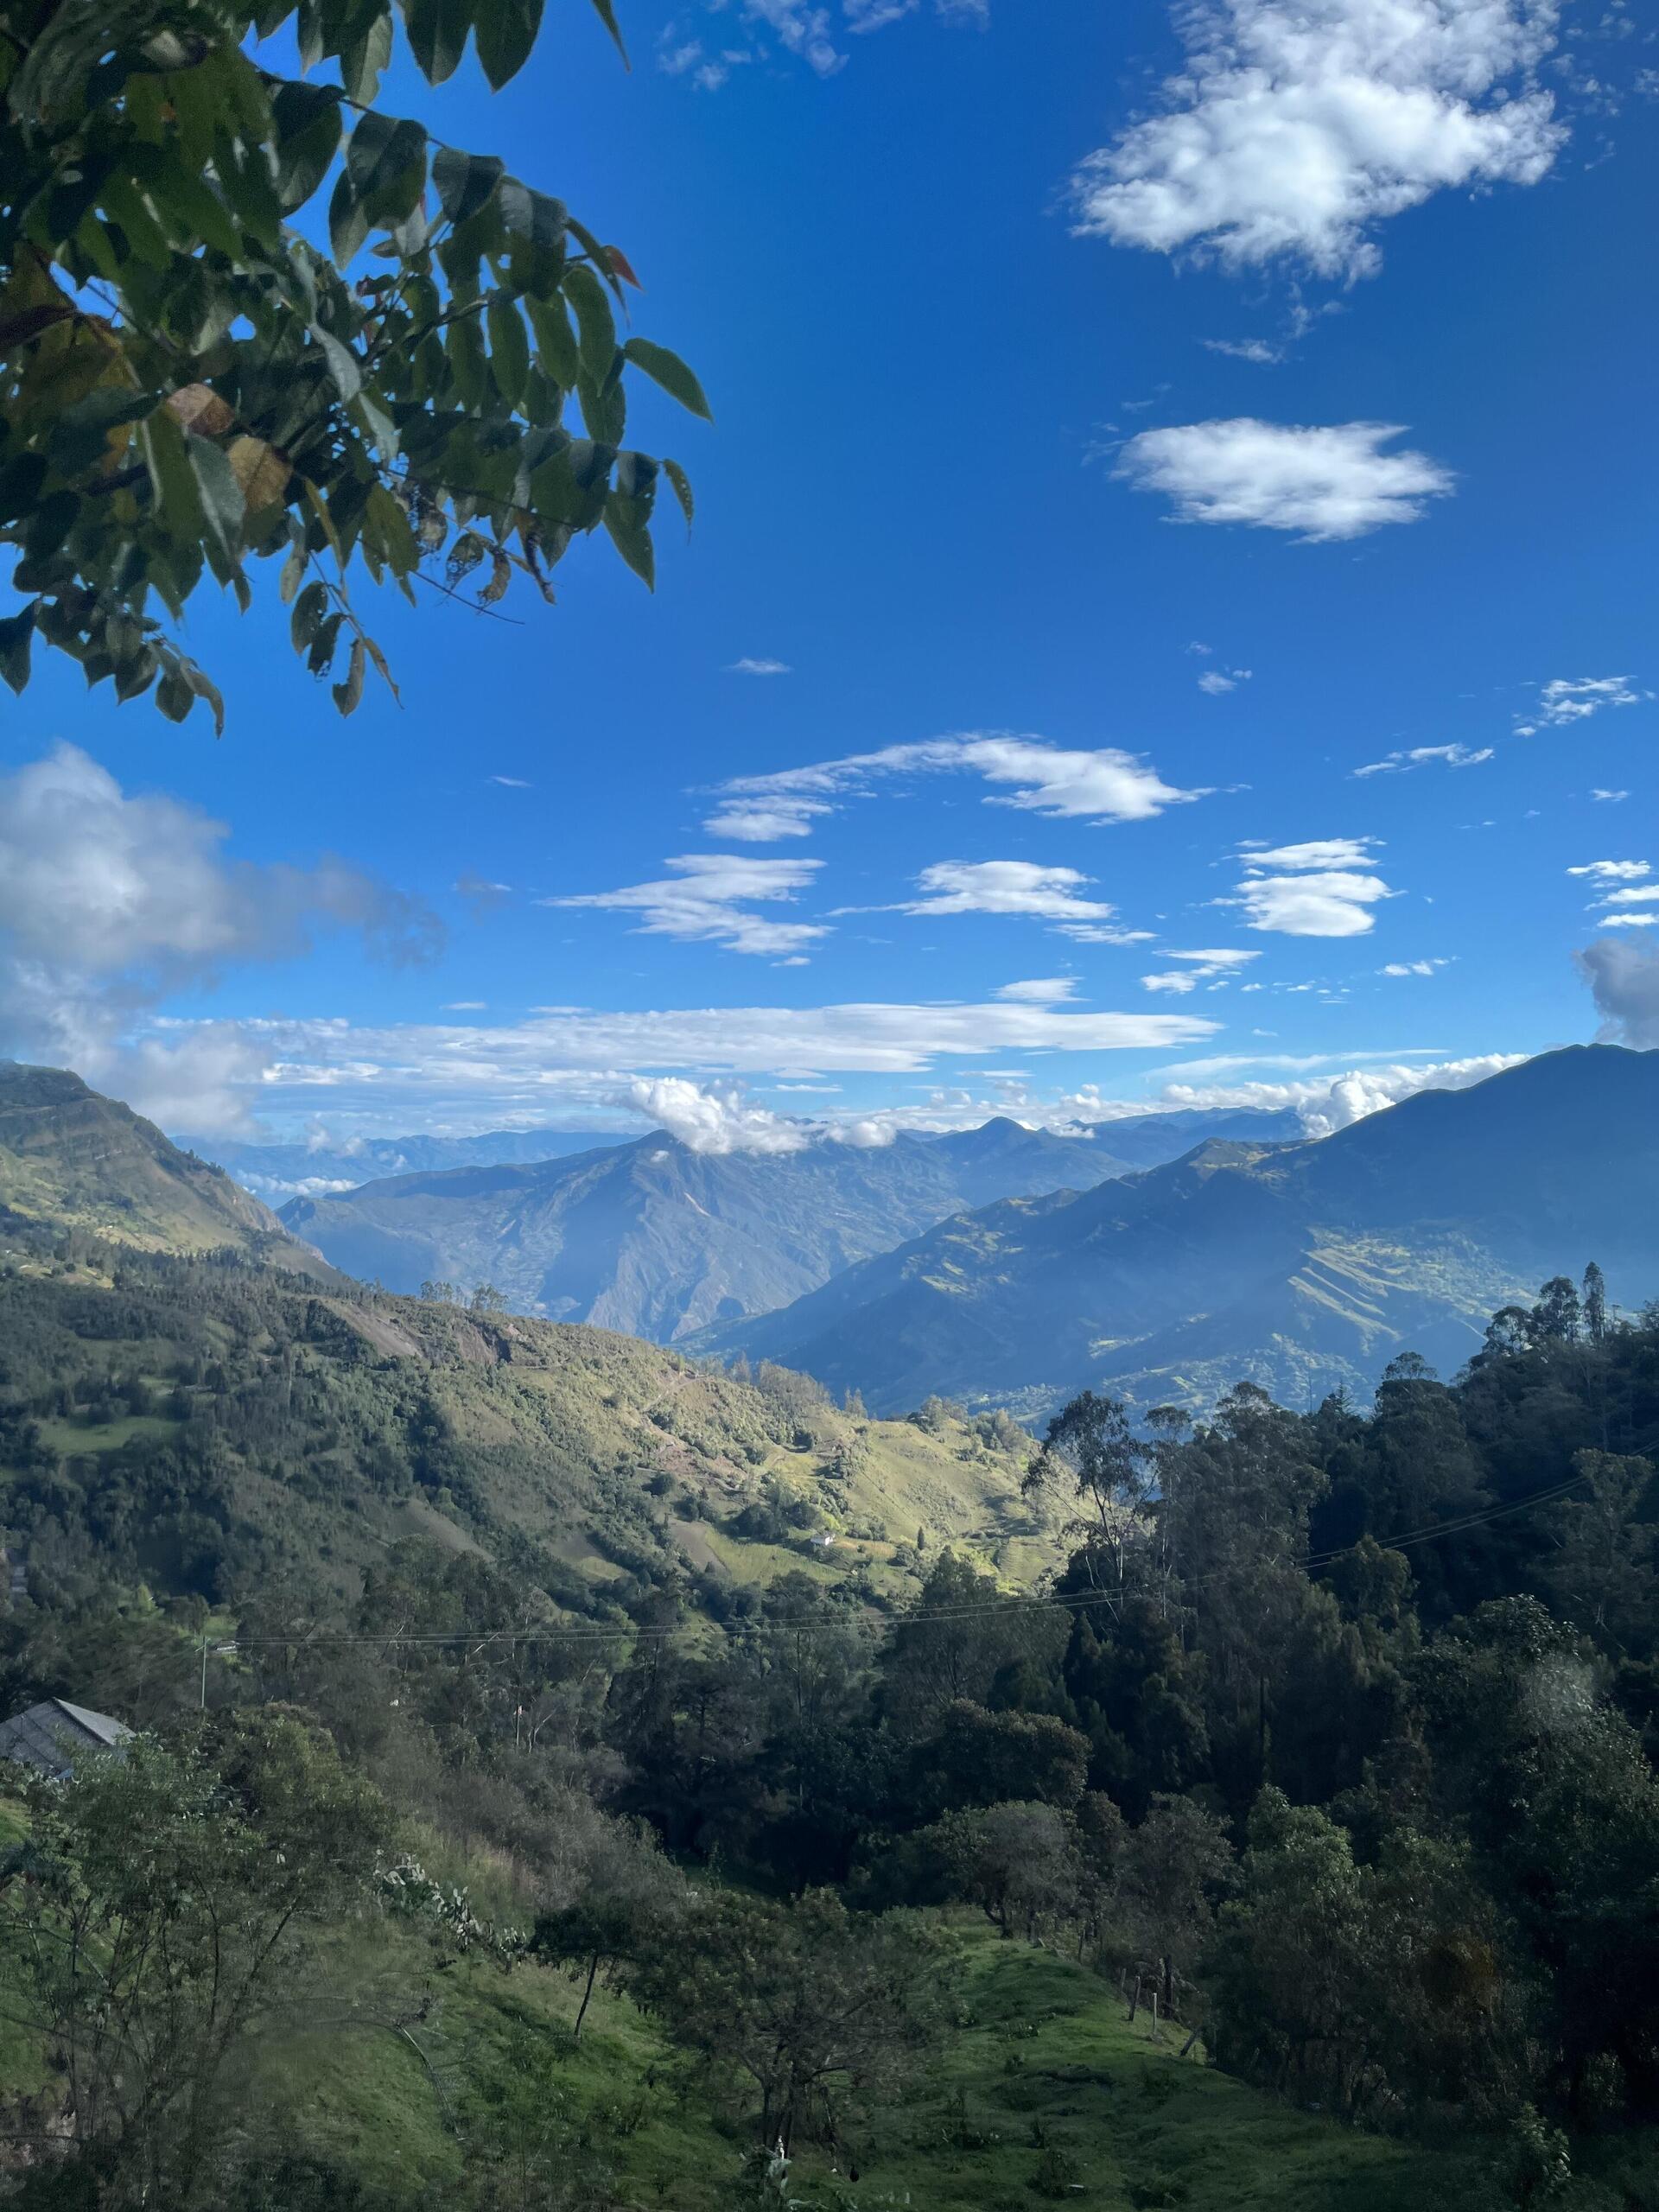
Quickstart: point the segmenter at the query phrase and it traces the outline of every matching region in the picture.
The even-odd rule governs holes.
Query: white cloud
[[[1283,349],[1262,340],[1234,340],[1206,339],[1200,341],[1206,349],[1221,355],[1243,360],[1258,365],[1274,365],[1281,363],[1284,358]]]
[[[467,902],[475,919],[481,920],[499,907],[512,895],[512,888],[511,885],[485,878],[474,872],[468,871],[457,879],[452,887],[456,894]]]
[[[916,879],[921,898],[897,905],[893,911],[928,917],[972,913],[1031,917],[1062,922],[1107,923],[1117,912],[1110,904],[1080,898],[1078,889],[1093,880],[1076,869],[1011,860],[971,862],[949,860],[926,867]]]
[[[1158,111],[1135,123],[1078,167],[1072,187],[1077,232],[1169,254],[1187,250],[1239,269],[1282,261],[1351,278],[1373,270],[1380,257],[1370,235],[1377,225],[1443,190],[1504,181],[1533,184],[1546,174],[1565,139],[1548,94],[1507,81],[1538,64],[1555,41],[1555,0],[1214,0],[1177,16],[1187,52],[1184,68],[1166,80]]]
[[[747,804],[735,800],[726,803],[702,823],[704,832],[711,837],[747,842],[775,842],[788,837],[810,836],[814,817],[832,814],[835,810],[824,802],[784,798],[768,805]]]
[[[441,1010],[446,1012],[480,1012],[487,1010],[487,1002],[476,1001],[445,1002]]]
[[[998,987],[994,995],[999,1001],[1041,1006],[1056,1005],[1076,998],[1078,979],[1070,976],[1018,981]]]
[[[1640,928],[1659,925],[1659,913],[1649,910],[1659,905],[1659,884],[1633,887],[1628,886],[1610,891],[1596,903],[1604,911],[1599,925],[1603,928]]]
[[[512,789],[529,789],[534,787],[528,780],[504,774],[492,774],[487,780],[498,785]]]
[[[211,986],[227,963],[289,957],[305,950],[319,930],[354,931],[374,956],[400,963],[428,960],[442,947],[442,925],[426,908],[340,860],[327,856],[310,869],[232,861],[222,852],[227,826],[164,794],[125,794],[113,777],[78,747],[60,743],[43,758],[0,778],[0,1052],[74,1068],[92,1083],[112,1084],[143,1112],[175,1116],[188,1104],[194,1128],[234,1127],[244,1110],[235,1087],[257,1073],[260,1058],[230,1025],[202,1023],[188,1032],[132,1041],[128,1032],[173,988]]]
[[[1599,860],[1589,863],[1569,867],[1566,872],[1569,876],[1591,879],[1595,883],[1610,883],[1643,880],[1651,873],[1650,863],[1645,861],[1619,861]]]
[[[1295,1109],[1308,1137],[1323,1137],[1424,1090],[1462,1090],[1525,1060],[1525,1054],[1490,1054],[1414,1066],[1403,1063],[1370,1065],[1332,1077],[1318,1077],[1285,1082],[1255,1081],[1230,1084],[1170,1083],[1162,1092],[1164,1102],[1171,1107]]]
[[[1149,931],[1127,930],[1116,921],[1116,909],[1109,903],[1080,897],[1079,891],[1094,879],[1073,868],[1017,861],[944,861],[930,865],[916,878],[919,898],[873,908],[836,909],[837,915],[870,912],[894,912],[925,918],[979,914],[1032,918],[1049,922],[1058,933],[1079,942],[1128,946],[1152,941]]]
[[[1000,733],[967,733],[936,740],[894,745],[877,751],[729,781],[716,788],[725,808],[793,809],[803,802],[868,796],[877,785],[893,776],[969,772],[997,787],[984,801],[1054,817],[1118,823],[1153,818],[1171,806],[1206,796],[1202,790],[1185,790],[1167,784],[1143,758],[1113,747],[1087,750],[1059,747],[1035,736]]]
[[[1198,689],[1211,696],[1222,696],[1235,690],[1239,683],[1250,680],[1252,671],[1246,668],[1224,671],[1217,670],[1206,671],[1197,678]]]
[[[1378,875],[1361,872],[1370,865],[1375,838],[1314,840],[1274,848],[1256,846],[1240,854],[1248,873],[1233,896],[1213,903],[1241,908],[1251,930],[1299,936],[1342,938],[1370,933],[1376,919],[1369,908],[1395,893]]]
[[[831,20],[827,8],[807,5],[807,0],[741,0],[743,17],[749,22],[770,29],[784,49],[803,60],[817,76],[826,77],[836,73],[844,66],[845,58],[833,44]]]
[[[1630,794],[1627,789],[1616,790],[1593,787],[1590,795],[1592,801],[1613,804],[1619,804],[1628,799]]]
[[[1400,978],[1413,976],[1429,976],[1450,964],[1449,958],[1443,957],[1432,957],[1408,962],[1396,962],[1384,964],[1377,972],[1385,977]]]
[[[1262,955],[1254,949],[1211,949],[1188,951],[1173,950],[1163,957],[1189,963],[1185,969],[1141,976],[1141,983],[1148,990],[1181,995],[1191,994],[1201,981],[1230,978]]]
[[[821,861],[760,859],[741,855],[683,855],[665,861],[676,876],[601,893],[544,898],[535,903],[554,908],[587,908],[634,912],[641,915],[639,933],[721,944],[737,952],[765,957],[797,954],[830,933],[824,925],[780,922],[745,911],[752,903],[792,902],[795,893],[811,885]]]
[[[744,657],[728,665],[728,672],[735,672],[754,677],[775,677],[792,672],[790,664],[772,658]]]
[[[979,1065],[1016,1063],[1034,1052],[1169,1051],[1213,1037],[1217,1024],[1185,1014],[1080,1011],[1068,1007],[997,1000],[982,1002],[868,1002],[791,1007],[753,1006],[544,1013],[493,1026],[460,1022],[360,1027],[334,1018],[167,1027],[176,1050],[238,1055],[227,1083],[268,1112],[315,1110],[320,1091],[335,1116],[359,1105],[403,1127],[441,1122],[452,1128],[543,1124],[552,1114],[613,1110],[636,1080],[682,1073],[705,1085],[712,1076],[929,1075],[941,1058]],[[206,1129],[192,1096],[181,1095],[170,1117],[174,1128]]]
[[[721,1155],[741,1152],[777,1154],[799,1152],[812,1141],[808,1126],[749,1103],[732,1086],[703,1086],[682,1077],[635,1077],[628,1087],[623,1102],[699,1154]]]
[[[1651,701],[1653,693],[1636,688],[1626,677],[1610,677],[1599,678],[1553,679],[1541,685],[1538,708],[1516,719],[1516,734],[1530,736],[1542,728],[1567,726],[1606,709],[1627,707]]]
[[[1246,866],[1262,870],[1314,870],[1369,866],[1371,862],[1373,848],[1381,841],[1370,836],[1304,841],[1274,847],[1262,844],[1258,841],[1246,841],[1239,849]]]
[[[1363,422],[1323,426],[1279,425],[1245,416],[1147,430],[1128,440],[1113,474],[1138,490],[1165,493],[1174,504],[1173,520],[1182,523],[1234,524],[1296,532],[1304,543],[1349,540],[1386,524],[1421,519],[1425,499],[1450,493],[1454,480],[1450,472],[1416,450],[1384,453],[1382,446],[1404,434],[1402,426]]]
[[[1574,955],[1580,974],[1590,987],[1603,1020],[1599,1034],[1604,1040],[1621,1042],[1640,1049],[1659,1047],[1659,946],[1604,938]]]
[[[1457,769],[1486,763],[1495,758],[1494,747],[1471,748],[1460,743],[1421,747],[1390,753],[1380,760],[1357,767],[1351,772],[1357,779],[1389,772],[1408,772],[1421,767],[1437,764]]]

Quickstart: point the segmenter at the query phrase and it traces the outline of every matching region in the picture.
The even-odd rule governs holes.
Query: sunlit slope
[[[288,1236],[273,1214],[219,1170],[174,1146],[156,1127],[118,1102],[99,1095],[71,1072],[0,1061],[0,1215],[46,1230],[74,1230],[151,1251],[192,1253],[229,1247],[291,1264],[315,1263]]]

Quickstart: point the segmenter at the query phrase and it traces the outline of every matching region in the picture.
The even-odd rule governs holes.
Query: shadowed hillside
[[[851,1270],[788,1310],[698,1339],[701,1347],[783,1359],[887,1408],[912,1402],[923,1388],[1036,1414],[1087,1383],[1126,1392],[1139,1402],[1210,1403],[1233,1381],[1247,1376],[1299,1405],[1341,1385],[1364,1389],[1403,1347],[1453,1368],[1476,1349],[1489,1313],[1557,1268],[1563,1253],[1599,1259],[1617,1296],[1639,1297],[1659,1272],[1659,1055],[1592,1046],[1543,1056],[1462,1092],[1425,1092],[1321,1141],[1269,1147],[1212,1140],[1173,1164],[1077,1195],[1011,1201],[945,1224],[908,1245]]]

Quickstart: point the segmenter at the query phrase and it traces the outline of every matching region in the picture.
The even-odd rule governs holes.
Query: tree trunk
[[[579,2039],[585,2015],[594,1986],[601,1955],[596,1952],[592,1957],[582,1997],[573,2030],[573,2040]]]

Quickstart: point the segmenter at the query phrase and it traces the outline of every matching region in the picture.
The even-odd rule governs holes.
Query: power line
[[[703,1621],[683,1621],[664,1625],[622,1624],[611,1628],[567,1629],[512,1625],[435,1631],[297,1631],[284,1635],[239,1636],[213,1647],[217,1654],[273,1646],[352,1648],[394,1645],[430,1648],[471,1643],[482,1649],[497,1643],[589,1645],[618,1642],[660,1642],[702,1630]],[[1047,1611],[1078,1612],[1121,1601],[1122,1591],[1099,1591],[1005,1596],[982,1605],[911,1611],[892,1617],[894,1626],[963,1621],[981,1618]],[[1575,1474],[1518,1500],[1476,1510],[1392,1536],[1381,1548],[1399,1552],[1477,1529],[1557,1501],[1580,1486],[1588,1478]],[[855,1623],[773,1621],[741,1623],[728,1632],[735,1636],[808,1635]],[[1307,1573],[1329,1565],[1357,1549],[1347,1543],[1288,1562]],[[1228,1578],[1226,1570],[1179,1584],[1181,1595]]]

